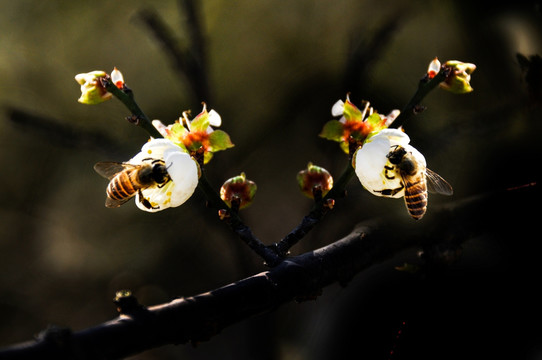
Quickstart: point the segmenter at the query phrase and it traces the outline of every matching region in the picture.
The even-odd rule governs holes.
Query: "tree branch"
[[[78,332],[72,332],[67,329],[53,328],[46,331],[36,340],[11,346],[0,351],[1,359],[51,358],[60,359],[112,359],[124,357],[167,344],[179,344],[207,340],[226,327],[253,316],[273,310],[287,302],[313,297],[324,287],[336,282],[346,284],[353,276],[374,264],[390,258],[402,250],[422,245],[432,249],[432,259],[438,259],[437,248],[442,249],[442,240],[449,247],[458,247],[471,236],[493,228],[492,223],[513,224],[514,228],[529,220],[521,212],[509,213],[501,209],[520,209],[533,202],[537,188],[536,183],[504,191],[467,199],[448,206],[435,209],[414,226],[405,216],[369,221],[358,225],[349,235],[325,247],[286,259],[274,268],[217,289],[191,297],[176,299],[168,303],[146,308],[129,299],[122,302],[116,301],[121,314],[118,318]],[[504,231],[500,226],[495,233]],[[483,217],[474,216],[483,212]]]
[[[298,243],[314,226],[320,222],[330,209],[327,205],[328,201],[334,201],[335,199],[344,197],[346,186],[354,175],[354,169],[349,161],[343,173],[335,183],[332,189],[323,198],[318,201],[308,215],[304,216],[300,224],[293,229],[293,230],[277,243],[273,245],[279,255],[286,256],[291,247]]]
[[[100,78],[100,80],[105,89],[109,92],[125,105],[130,111],[132,115],[127,119],[131,122],[147,131],[149,135],[155,138],[161,138],[163,137],[153,125],[150,119],[142,110],[134,99],[132,90],[125,86],[121,91],[111,80],[109,76]]]
[[[414,115],[415,115],[423,110],[423,108],[420,108],[420,103],[423,99],[427,95],[434,89],[443,81],[444,81],[450,72],[450,68],[442,67],[440,71],[430,80],[426,75],[420,80],[417,91],[390,126],[388,128],[398,128],[404,125],[407,120]]]

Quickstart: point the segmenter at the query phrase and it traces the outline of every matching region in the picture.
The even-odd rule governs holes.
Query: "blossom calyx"
[[[238,206],[238,209],[242,209],[251,205],[257,190],[257,185],[252,181],[247,179],[245,173],[240,174],[225,181],[220,190],[220,197],[229,207]]]
[[[333,186],[333,178],[329,172],[324,168],[314,165],[310,162],[309,162],[306,169],[301,171],[297,175],[297,180],[301,190],[304,195],[310,198],[315,199],[315,192],[320,192],[320,196],[324,196],[330,191]]]

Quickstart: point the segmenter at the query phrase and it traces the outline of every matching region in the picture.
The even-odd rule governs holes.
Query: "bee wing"
[[[433,171],[426,167],[425,172],[426,170],[427,187],[429,192],[436,193],[443,195],[448,195],[448,196],[453,194],[453,190],[451,185],[439,175]]]
[[[104,162],[99,162],[94,165],[94,170],[99,174],[105,178],[110,180],[117,174],[127,168],[134,167],[136,166],[125,163],[109,161],[102,161]]]

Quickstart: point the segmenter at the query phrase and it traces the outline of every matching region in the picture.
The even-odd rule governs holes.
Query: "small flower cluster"
[[[425,157],[410,144],[410,137],[401,129],[392,129],[388,128],[401,112],[394,110],[385,116],[374,111],[368,101],[363,102],[361,109],[355,106],[347,96],[345,101],[339,100],[332,106],[331,114],[341,119],[328,121],[319,136],[340,143],[340,148],[352,157],[352,166],[363,187],[374,195],[395,198],[404,197],[409,212],[413,218],[419,219],[423,216],[427,202],[427,186],[431,186],[435,192],[446,195],[452,195],[452,188],[446,181],[426,167]],[[456,94],[463,94],[473,91],[470,82],[471,74],[477,67],[473,64],[452,60],[441,64],[436,57],[429,65],[425,77],[428,81],[433,79],[439,74],[443,74],[443,80],[438,84],[441,88]],[[302,190],[307,195],[307,189]],[[414,183],[417,187],[413,190]]]
[[[116,207],[135,195],[137,207],[145,211],[154,212],[181,205],[190,198],[198,184],[201,174],[201,167],[212,159],[214,153],[234,147],[227,132],[215,129],[223,122],[216,110],[208,110],[204,102],[202,111],[192,119],[188,118],[191,112],[185,111],[174,124],[166,125],[159,120],[153,120],[149,132],[162,138],[152,138],[142,148],[140,152],[126,163],[104,163],[96,168],[98,172],[111,180],[107,190],[108,197],[107,206]],[[426,168],[426,161],[423,155],[410,144],[410,138],[400,129],[388,129],[401,112],[397,109],[386,115],[376,112],[366,100],[359,109],[347,95],[345,100],[339,100],[331,107],[331,114],[338,119],[327,121],[319,136],[339,143],[340,147],[351,159],[353,168],[363,187],[374,195],[395,198],[404,197],[410,214],[417,220],[423,216],[427,202],[426,184],[434,183],[436,192],[447,195],[452,193],[451,186],[436,174]],[[107,100],[113,96],[108,89],[120,97],[116,88],[125,93],[129,90],[120,71],[115,68],[110,75],[101,70],[76,75],[75,79],[81,86],[81,96],[78,101],[85,104],[97,104]],[[422,84],[433,80],[431,87],[436,85],[435,76],[440,87],[451,92],[461,94],[471,92],[470,77],[476,65],[453,60],[441,64],[436,57],[429,65]],[[324,200],[324,206],[331,208],[334,200],[324,198],[333,187],[333,177],[326,169],[309,163],[306,169],[299,172],[297,178],[300,189],[304,194],[318,202]],[[225,182],[220,191],[220,198],[232,210],[236,211],[250,205],[253,199],[257,188],[255,183],[247,179],[245,174],[241,173]],[[223,218],[228,217],[228,210],[222,209]],[[123,169],[116,173],[109,169]]]
[[[214,110],[207,111],[206,104],[203,102],[203,110],[192,120],[188,119],[189,111],[184,111],[180,119],[173,124],[166,126],[159,120],[153,120],[153,124],[163,137],[170,140],[193,156],[199,152],[203,152],[204,160],[205,164],[209,162],[215,152],[225,150],[234,146],[226,132],[212,128],[219,127],[222,121],[220,115]]]
[[[152,121],[153,125],[164,138],[151,138],[134,157],[124,163],[115,163],[107,162],[102,164],[114,164],[114,166],[99,164],[96,168],[99,173],[111,180],[107,190],[108,199],[105,204],[110,207],[116,207],[135,196],[137,207],[144,211],[155,212],[181,205],[189,199],[197,187],[201,172],[200,166],[209,162],[215,152],[228,149],[234,146],[226,132],[213,128],[221,126],[221,116],[214,110],[207,111],[205,102],[202,111],[193,119],[189,120],[189,111],[185,111],[176,123],[167,126],[158,120]],[[124,75],[115,67],[111,74],[101,71],[94,71],[76,75],[75,79],[81,86],[81,97],[77,100],[81,103],[92,105],[109,100],[113,95],[104,88],[103,80],[111,81],[119,90],[126,90]],[[166,167],[155,171],[167,171],[167,177],[160,173],[155,173],[153,163]],[[244,197],[240,207],[249,206],[248,197]],[[255,184],[251,193],[253,197],[255,190]]]
[[[368,101],[363,102],[362,111],[352,103],[347,95],[345,101],[339,100],[334,104],[331,110],[332,115],[336,117],[340,116],[340,120],[330,120],[325,124],[320,136],[326,139],[339,142],[342,150],[347,154],[352,151],[352,146],[354,146],[354,150],[363,145],[367,138],[388,127],[399,114],[400,110],[394,110],[387,115],[383,115],[375,112]]]

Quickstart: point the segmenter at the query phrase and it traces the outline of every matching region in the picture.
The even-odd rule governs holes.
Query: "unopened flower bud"
[[[443,66],[450,69],[450,74],[446,78],[440,85],[443,89],[447,90],[453,93],[459,94],[468,93],[474,90],[473,89],[470,84],[470,76],[475,69],[476,69],[476,65],[471,63],[465,63],[455,60],[451,60],[446,62]]]
[[[245,173],[242,173],[238,176],[236,176],[229,179],[223,184],[220,190],[220,197],[228,206],[232,207],[232,203],[238,202],[239,209],[243,209],[251,204],[255,195],[257,188],[256,184],[252,181],[246,179]]]
[[[111,80],[116,87],[120,89],[123,89],[124,85],[124,79],[122,74],[115,66],[114,69],[111,73]]]
[[[441,68],[441,64],[437,57],[435,57],[431,62],[428,67],[427,73],[427,77],[430,79],[434,78],[439,72]]]
[[[333,178],[329,172],[325,169],[321,167],[314,165],[309,162],[307,169],[300,171],[297,176],[298,183],[303,194],[310,198],[314,198],[314,191],[322,191],[321,196],[325,196],[329,192],[333,186]]]
[[[77,74],[74,79],[81,85],[81,96],[78,100],[78,102],[91,105],[100,103],[110,99],[113,95],[105,89],[99,79],[108,75],[103,71],[91,71],[93,72]]]

